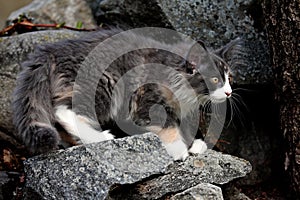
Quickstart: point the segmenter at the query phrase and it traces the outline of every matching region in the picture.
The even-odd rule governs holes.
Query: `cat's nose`
[[[225,92],[226,96],[229,97],[231,96],[231,92]]]

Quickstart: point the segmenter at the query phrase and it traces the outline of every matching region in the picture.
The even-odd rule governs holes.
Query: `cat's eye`
[[[212,77],[214,78],[211,78],[212,83],[217,84],[219,81],[220,80],[216,77]]]
[[[229,83],[233,83],[233,77],[230,76],[228,77]]]

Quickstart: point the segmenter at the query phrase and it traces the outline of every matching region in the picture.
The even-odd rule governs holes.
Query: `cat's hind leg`
[[[90,124],[94,123],[89,119],[87,117],[83,116],[77,114],[66,106],[65,105],[61,105],[56,108],[56,112],[55,113],[58,123],[60,123],[67,132],[77,137],[81,140],[81,142],[85,144],[87,143],[100,142],[102,141],[114,139],[114,135],[110,134],[108,130],[103,131],[99,131],[93,128],[94,127]]]

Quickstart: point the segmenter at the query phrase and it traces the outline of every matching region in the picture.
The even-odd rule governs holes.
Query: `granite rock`
[[[34,19],[33,23],[44,24],[57,24],[64,23],[69,26],[76,27],[77,22],[82,22],[84,28],[94,28],[97,26],[94,20],[92,12],[89,6],[86,1],[78,0],[34,0],[33,2],[26,6],[22,8],[11,13],[6,22],[9,23],[20,15],[25,14]]]
[[[99,5],[99,10],[96,16],[97,21],[107,22],[111,24],[115,24],[119,26],[132,27],[144,27],[148,26],[159,27],[165,27],[170,28],[172,27],[168,20],[165,16],[160,7],[157,1],[153,0],[148,1],[134,0],[102,0]]]
[[[191,189],[185,192],[187,194],[200,188],[197,194],[220,197],[220,192],[218,187],[208,184],[224,184],[234,179],[242,177],[251,171],[251,165],[247,161],[211,150],[207,150],[204,154],[191,156],[187,158],[184,162],[180,161],[173,162],[173,160],[168,154],[158,138],[153,133],[146,133],[146,134],[134,136],[75,147],[31,158],[25,162],[25,171],[27,176],[25,190],[25,199],[33,199],[37,198],[42,199],[120,199],[158,199],[170,194],[174,195],[185,190]]]
[[[159,174],[164,173],[167,166],[172,163],[172,159],[163,148],[159,139],[151,133],[140,136],[135,136],[114,140],[107,141],[100,143],[74,147],[69,149],[31,158],[25,164],[25,169],[27,176],[25,194],[26,199],[32,199],[36,198],[49,199],[105,199],[110,187],[116,184],[120,184],[133,183],[154,174]]]
[[[217,186],[207,183],[201,183],[182,192],[177,194],[170,198],[170,200],[194,200],[198,199],[209,200],[223,200],[223,197],[221,188]]]
[[[8,171],[0,171],[0,200],[2,200],[15,199],[20,198],[18,192],[20,192],[22,187],[22,183],[20,183],[20,181],[22,174],[18,173],[20,172]]]
[[[228,155],[223,154],[212,150],[208,150],[200,155],[189,156],[184,162],[175,162],[168,166],[164,175],[153,177],[133,185],[118,186],[118,187],[111,190],[108,200],[119,199],[125,196],[131,200],[146,199],[160,199],[169,194],[175,194],[193,187],[199,184],[205,183],[220,184],[225,184],[234,179],[243,177],[252,170],[250,163],[242,159]]]
[[[12,191],[12,187],[14,189],[15,187],[13,178],[9,177],[9,175],[4,171],[0,171],[0,198],[1,200],[8,199],[12,199],[12,193],[9,193]]]

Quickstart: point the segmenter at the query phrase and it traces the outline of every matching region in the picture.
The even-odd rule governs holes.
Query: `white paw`
[[[204,153],[207,149],[207,145],[206,144],[203,140],[199,139],[198,139],[194,140],[194,141],[190,149],[189,150],[190,153],[196,154],[200,154]]]
[[[102,136],[106,139],[104,140],[110,140],[115,139],[115,136],[111,134],[109,130],[106,130],[101,132],[98,134],[104,135]]]
[[[188,150],[184,142],[180,140],[178,140],[172,143],[165,143],[164,145],[169,155],[173,157],[174,160],[185,160],[188,156],[189,155]]]

